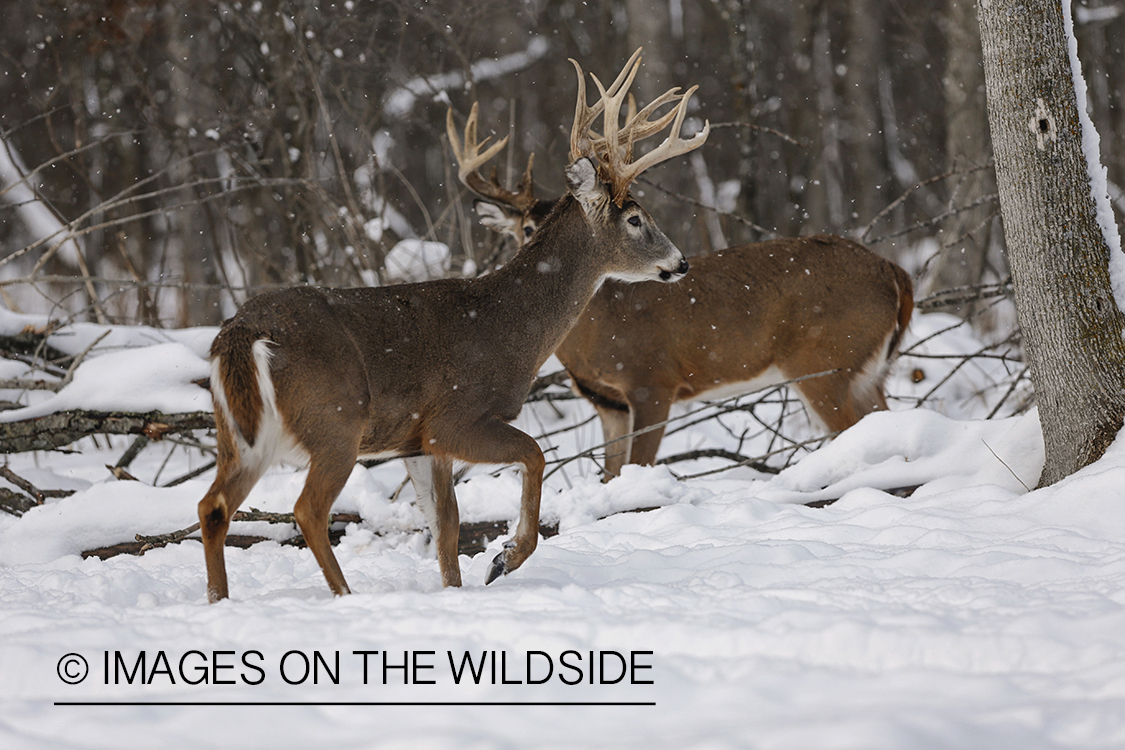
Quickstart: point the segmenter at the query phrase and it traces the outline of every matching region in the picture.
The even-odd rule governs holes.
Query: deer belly
[[[714,378],[709,381],[699,376],[688,378],[689,388],[681,390],[677,395],[677,401],[720,400],[750,393],[785,382],[787,378],[777,367],[771,366],[747,379]]]

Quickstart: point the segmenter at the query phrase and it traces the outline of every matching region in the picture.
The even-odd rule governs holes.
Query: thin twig
[[[987,420],[991,420],[996,416],[1000,409],[1007,400],[1015,391],[1019,384],[1029,373],[1029,367],[1026,365],[1012,382],[1007,390],[997,403],[985,418]]]
[[[762,454],[728,466],[694,474],[676,477],[682,481],[713,475],[744,466],[750,466],[780,453],[784,453],[793,449],[803,447],[817,443],[821,443],[841,433],[837,432],[832,432]]]
[[[111,332],[110,330],[106,330],[74,358],[66,374],[60,382],[58,391],[70,384],[78,367],[95,346],[108,337]]]
[[[1026,491],[1030,492],[1031,490],[1006,462],[991,448],[986,441],[982,437],[982,442],[993,456],[1001,463],[1024,488]]]
[[[163,487],[172,487],[176,486],[205,473],[217,465],[217,461],[213,460],[181,476],[166,483]]]
[[[742,465],[747,465],[756,470],[763,473],[777,474],[780,470],[763,463],[755,463],[753,459],[734,452],[723,449],[700,449],[665,457],[655,461],[656,465],[667,465],[684,461],[689,461],[707,458],[724,458]]]
[[[711,123],[710,128],[713,130],[728,128],[748,128],[773,135],[791,144],[799,147],[803,149],[808,149],[813,145],[808,141],[801,141],[795,138],[773,128],[745,122],[737,121],[731,122]]]
[[[645,177],[641,176],[636,178],[636,182],[642,183],[662,192],[671,197],[702,209],[713,212],[718,215],[740,223],[768,237],[778,237],[777,231],[763,227],[736,214],[723,211],[714,206],[710,206],[658,184]]]
[[[874,244],[898,237],[928,228],[949,218],[971,210],[985,204],[999,202],[998,194],[989,194],[979,198],[968,204],[960,206],[904,228],[867,241]]]
[[[956,169],[929,178],[909,188],[872,218],[859,235],[861,241],[867,242],[867,236],[878,222],[900,205],[914,192],[930,185],[944,180],[954,176],[967,175],[979,171],[993,168],[993,164],[991,162],[963,169]]]
[[[41,490],[30,482],[16,474],[7,465],[0,468],[0,476],[19,488],[23,490],[35,498],[38,504],[42,504],[46,498],[58,498],[67,497],[74,494],[75,490]]]

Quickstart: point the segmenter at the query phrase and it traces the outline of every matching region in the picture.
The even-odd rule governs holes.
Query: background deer
[[[675,285],[622,285],[608,280],[594,296],[556,352],[576,391],[595,405],[606,441],[606,476],[617,476],[623,463],[653,464],[665,429],[661,427],[622,440],[624,435],[666,422],[672,403],[742,394],[815,373],[832,371],[791,385],[812,416],[832,432],[846,429],[870,412],[887,408],[883,387],[888,365],[913,314],[912,279],[904,270],[856,243],[838,236],[821,235],[751,243],[691,259],[692,273]],[[532,237],[553,202],[533,198],[531,158],[517,191],[506,191],[493,171],[490,181],[463,175],[462,182],[483,199],[473,203],[482,223],[523,243]]]
[[[704,144],[707,129],[684,141],[678,134],[691,90],[682,95],[673,90],[659,99],[675,103],[673,130],[659,147],[631,163],[589,130],[596,116],[604,114],[604,139],[637,139],[670,119],[634,118],[619,128],[620,105],[639,65],[639,49],[607,91],[595,78],[601,97],[593,107],[587,105],[582,68],[574,61],[579,77],[576,117],[571,136],[571,162],[566,171],[568,191],[538,227],[534,238],[500,271],[477,279],[449,279],[390,287],[345,289],[293,288],[251,298],[222,328],[212,345],[212,385],[218,438],[218,474],[198,507],[207,567],[209,600],[216,601],[229,595],[223,546],[231,517],[268,466],[283,460],[309,465],[308,476],[293,513],[334,594],[350,591],[328,541],[328,513],[360,456],[403,456],[435,541],[443,586],[461,585],[457,548],[459,521],[452,477],[453,461],[521,465],[523,476],[520,519],[514,536],[492,563],[486,583],[519,567],[536,547],[544,457],[535,440],[507,423],[518,415],[536,374],[605,278],[674,281],[688,270],[683,256],[628,193],[629,184],[644,168]]]

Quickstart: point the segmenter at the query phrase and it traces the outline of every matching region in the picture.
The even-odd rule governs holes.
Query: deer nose
[[[675,271],[661,270],[659,275],[662,281],[669,281],[675,276],[681,276],[687,273],[689,266],[688,261],[682,257]]]

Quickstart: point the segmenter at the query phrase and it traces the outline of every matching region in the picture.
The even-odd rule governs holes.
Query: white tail
[[[522,465],[523,487],[519,524],[512,539],[493,562],[486,583],[519,567],[536,547],[544,457],[535,440],[506,423],[516,417],[539,368],[571,328],[577,316],[605,278],[677,280],[687,269],[683,256],[630,197],[618,200],[597,175],[615,177],[620,164],[607,166],[594,146],[580,153],[566,170],[569,191],[541,223],[534,237],[504,269],[477,279],[452,279],[380,288],[339,289],[297,288],[264,294],[251,300],[223,327],[212,345],[212,383],[218,439],[218,475],[199,505],[210,601],[229,595],[223,546],[231,518],[266,468],[282,459],[308,462],[308,477],[293,510],[296,520],[333,593],[350,591],[327,539],[329,509],[360,456],[403,456],[435,540],[443,585],[461,585],[456,549],[459,527],[452,475],[453,461]],[[599,142],[578,130],[590,123],[575,124],[575,139]]]
[[[744,393],[822,371],[831,374],[799,381],[793,387],[812,415],[833,431],[844,430],[872,411],[887,408],[883,388],[887,368],[913,313],[912,280],[904,270],[856,243],[837,236],[822,235],[752,243],[692,259],[692,273],[676,285],[621,285],[609,281],[599,290],[556,351],[576,390],[596,406],[607,442],[606,473],[615,477],[624,463],[652,464],[665,431],[660,427],[625,440],[621,437],[666,421],[672,403]],[[483,224],[525,242],[535,231],[552,202],[524,199],[519,206],[503,201],[496,189],[483,193],[467,185],[485,199],[475,203]]]

